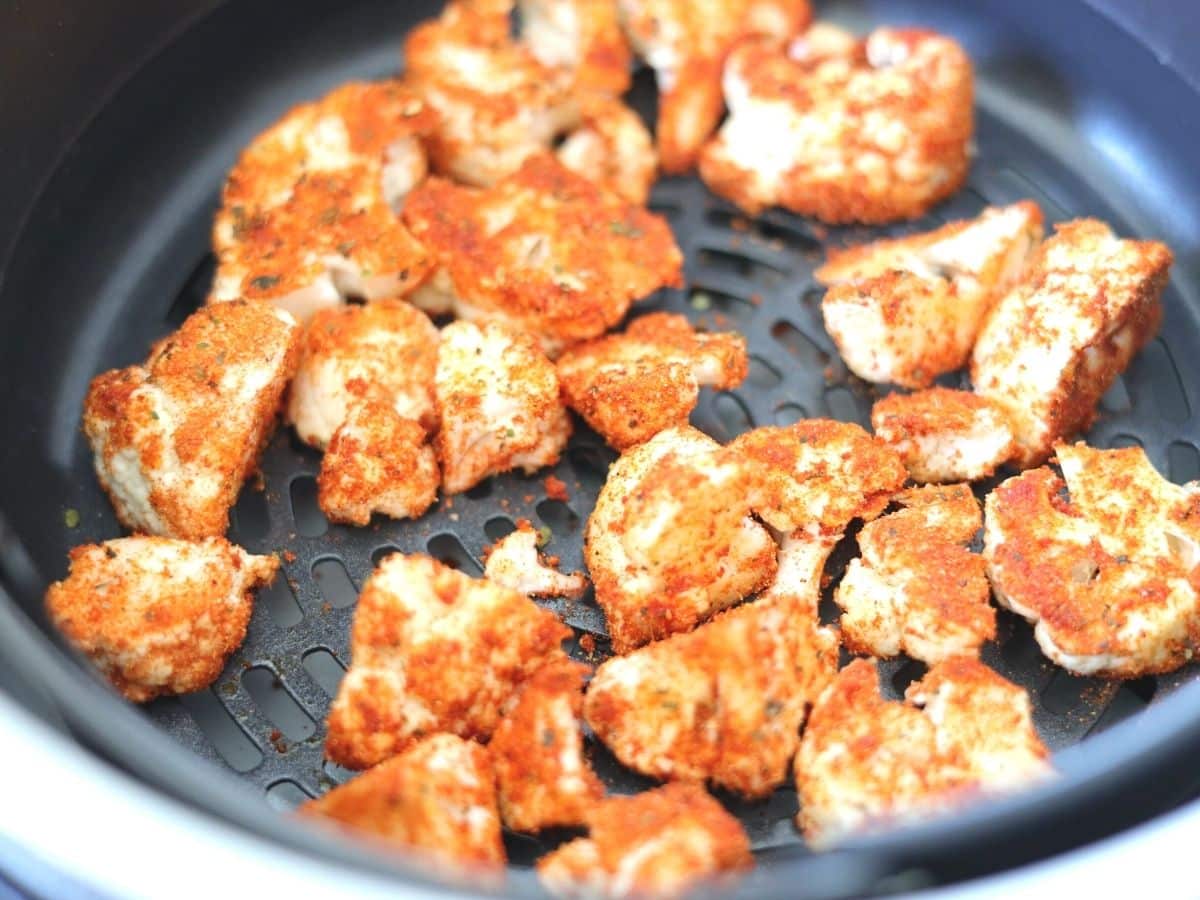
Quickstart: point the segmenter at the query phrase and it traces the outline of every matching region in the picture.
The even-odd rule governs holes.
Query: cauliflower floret
[[[533,597],[556,597],[575,598],[581,596],[587,586],[587,578],[581,573],[566,575],[560,573],[542,559],[538,551],[538,535],[527,520],[520,522],[516,530],[496,542],[487,557],[485,565],[485,578]]]
[[[93,379],[84,404],[83,428],[93,450],[95,470],[122,523],[132,531],[191,539],[223,535],[243,481],[255,471],[262,450],[270,437],[286,386],[297,366],[300,331],[291,315],[267,304],[238,301],[203,308],[189,317],[178,331],[157,343],[146,363],[104,373]]]
[[[723,613],[688,634],[677,634],[601,664],[585,699],[585,717],[590,727],[623,764],[640,773],[663,779],[706,780],[748,797],[763,797],[785,781],[807,708],[837,671],[837,635],[833,630],[816,625],[820,566],[832,543],[811,539],[801,543],[808,583],[790,582],[765,597]]]
[[[500,808],[505,824],[514,830],[536,832],[549,827],[581,826],[606,792],[583,753],[583,740],[581,731],[582,689],[589,667],[576,662],[565,660],[548,664],[531,677],[521,689],[512,708],[503,716],[488,746],[496,769]]]
[[[366,526],[375,511],[396,519],[416,518],[423,514],[436,499],[440,473],[433,448],[425,443],[426,432],[418,422],[399,416],[391,404],[370,400],[353,403],[345,420],[335,433],[322,460],[318,480],[318,504],[329,521]]]
[[[556,151],[559,161],[570,170],[601,185],[631,204],[642,205],[646,203],[657,172],[658,159],[651,136],[637,113],[619,101],[605,97],[586,97],[581,100],[582,123],[563,142]]]
[[[811,529],[813,534],[840,535],[853,519],[871,520],[880,514],[906,479],[906,472],[897,454],[857,425],[825,419],[807,419],[785,427],[766,426],[744,433],[726,446],[724,459],[736,460],[747,472],[750,480],[749,502],[753,511],[777,532],[788,534],[799,529]]]
[[[419,97],[395,81],[346,84],[318,101],[295,107],[245,149],[227,180],[212,234],[219,265],[210,302],[248,298],[270,300],[303,320],[320,308],[339,305],[350,295],[372,300],[405,295],[419,285],[430,268],[429,255],[409,233],[397,215],[406,195],[426,174],[427,164],[421,138],[433,130],[438,117]]]
[[[664,171],[678,173],[692,169],[702,146],[716,127],[722,114],[721,71],[728,52],[742,36],[767,33],[781,40],[805,27],[812,15],[807,0],[618,0],[618,6],[627,35],[636,50],[655,71],[659,92],[657,135]]]
[[[973,658],[956,658],[939,663],[906,691],[907,704],[882,699],[874,661],[857,660],[841,671],[813,708],[794,767],[801,806],[798,822],[810,844],[822,848],[852,835],[910,821],[958,807],[982,794],[1009,791],[1049,773],[1048,752],[1033,728],[1029,695]]]
[[[1120,240],[1100,221],[1084,219],[1057,226],[1056,234],[1041,246],[1025,279],[996,305],[980,333],[972,356],[971,375],[976,392],[998,403],[1008,411],[1018,445],[1017,461],[1023,468],[1040,464],[1048,457],[1055,442],[1087,428],[1094,417],[1096,404],[1129,362],[1157,330],[1162,314],[1160,297],[1167,281],[1173,254],[1160,242]]]
[[[568,842],[540,860],[536,870],[546,888],[556,896],[566,898],[679,897],[702,882],[730,881],[735,874],[754,867],[749,841],[740,823],[701,787],[691,784],[673,784],[628,797],[611,797],[596,805],[589,816],[590,836]]]
[[[841,620],[842,641],[853,652],[889,658],[901,653],[931,664],[956,656],[977,656],[981,644],[995,636],[995,620],[984,558],[966,548],[983,525],[979,504],[967,485],[910,489],[892,499],[904,508],[865,525],[857,536],[861,557],[850,562],[833,598],[844,611]]]
[[[621,28],[615,3],[611,0],[519,0],[522,41],[544,66],[570,70],[576,89],[612,96],[623,94],[631,84],[631,51]]]
[[[1174,485],[1161,478],[1139,448],[1099,451],[1079,444],[1056,448],[1070,500],[1060,497],[1065,483],[1048,468],[1034,469],[1001,484],[986,500],[985,557],[998,602],[1035,623],[1034,634],[1046,656],[1077,674],[1129,678],[1172,671],[1192,659],[1200,637],[1200,484]]]
[[[492,765],[488,750],[478,744],[444,732],[426,737],[399,755],[389,759],[299,808],[300,815],[333,823],[358,836],[414,851],[443,865],[471,866],[485,869],[503,867],[505,859]]]
[[[438,112],[440,121],[430,140],[430,154],[436,170],[468,184],[487,186],[517,170],[528,157],[551,148],[554,140],[579,124],[580,112],[573,92],[572,73],[566,68],[542,64],[530,48],[511,39],[507,3],[490,4],[450,2],[438,20],[429,21],[410,32],[404,47],[407,82]]]
[[[560,642],[571,634],[552,612],[540,608],[523,595],[485,580],[471,578],[426,556],[394,554],[384,558],[364,586],[355,613],[350,645],[352,661],[328,716],[326,754],[333,761],[351,768],[367,768],[404,749],[423,735],[442,730],[470,738],[487,739],[498,724],[501,706],[528,677],[547,662],[563,658]]]
[[[50,621],[80,652],[87,656],[125,697],[134,702],[146,702],[160,695],[189,693],[206,688],[219,676],[227,659],[243,641],[252,610],[252,590],[271,582],[280,564],[274,556],[253,556],[219,536],[193,541],[138,536],[77,547],[71,551],[69,577],[50,586],[44,599]]]
[[[355,305],[319,311],[307,326],[302,340],[300,363],[291,388],[286,416],[304,442],[323,450],[355,401],[368,399],[391,405],[399,416],[419,421],[428,430],[435,426],[434,387],[439,331],[424,313],[403,301],[383,301],[367,305]]]
[[[487,190],[472,190],[441,179],[431,179],[411,196],[404,212],[410,228],[435,254],[439,268],[428,288],[415,295],[413,301],[432,312],[453,312],[461,319],[502,321],[537,336],[551,355],[570,344],[599,336],[622,320],[632,303],[665,286],[681,286],[682,255],[664,218],[627,203],[562,166],[550,154],[530,158],[516,173]]]
[[[1006,410],[991,399],[970,392],[935,387],[910,394],[892,394],[874,403],[871,417],[876,436],[900,455],[912,479],[919,483],[942,483],[979,480],[987,477],[1015,454],[1016,444]]]
[[[747,477],[739,462],[723,457],[720,445],[694,428],[670,428],[623,454],[610,468],[586,528],[585,559],[594,583],[596,600],[605,614],[614,652],[625,653],[643,644],[689,628],[768,584],[776,571],[775,545],[767,531],[749,515]]]
[[[683,315],[653,312],[632,321],[624,333],[606,336],[574,347],[560,357],[556,366],[566,402],[615,448],[621,451],[644,441],[666,428],[685,425],[697,402],[701,384],[726,391],[739,386],[746,378],[748,363],[744,337],[734,333],[696,333]]]
[[[435,379],[437,410],[441,424],[434,441],[447,494],[465,492],[488,476],[518,468],[528,473],[557,462],[572,430],[569,417],[561,401],[554,366],[542,354],[535,339],[497,324],[456,322],[443,328]]]
[[[753,214],[773,204],[831,223],[862,222],[875,223],[917,217],[961,187],[969,168],[968,151],[973,128],[972,65],[962,48],[951,39],[929,31],[880,28],[858,43],[824,25],[815,41],[802,35],[789,45],[779,39],[759,38],[741,42],[729,55],[722,78],[729,115],[716,137],[706,145],[700,159],[700,175],[711,189]]]
[[[830,288],[822,303],[823,322],[847,365],[855,374],[871,382],[892,382],[913,388],[928,387],[936,377],[965,365],[985,317],[997,300],[1019,279],[1042,235],[1042,213],[1035,203],[1026,201],[1006,207],[987,209],[976,219],[951,223],[930,233],[882,241],[831,254],[829,261],[816,272],[817,279]]]

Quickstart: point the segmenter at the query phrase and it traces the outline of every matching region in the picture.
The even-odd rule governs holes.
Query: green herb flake
[[[81,519],[79,511],[73,508],[67,508],[64,512],[64,522],[67,528],[73,529],[78,527]]]
[[[514,428],[510,427],[505,430],[505,437],[509,439],[514,438],[516,433]]]
[[[643,236],[642,230],[624,221],[614,220],[609,223],[609,229],[612,234],[627,237],[632,239],[636,239]]]
[[[702,291],[697,291],[692,294],[689,302],[692,308],[698,311],[706,311],[712,308],[713,301],[711,295]]]
[[[541,745],[544,747],[553,747],[556,742],[556,736],[552,729],[544,728],[541,733]]]
[[[773,698],[766,701],[764,709],[764,714],[766,718],[773,718],[779,715],[784,710],[784,705],[782,701]]]
[[[339,244],[336,249],[339,254],[344,257],[348,257],[355,247],[355,241],[346,241]]]
[[[550,541],[553,535],[552,529],[548,526],[544,525],[538,529],[537,546],[539,549],[545,547]]]
[[[280,280],[280,276],[270,275],[255,277],[251,282],[251,287],[257,290],[267,290],[278,284]]]
[[[319,223],[322,225],[332,225],[338,220],[339,214],[337,207],[329,207],[322,212],[319,218]]]

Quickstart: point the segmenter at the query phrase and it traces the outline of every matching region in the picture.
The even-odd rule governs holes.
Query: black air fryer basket
[[[414,522],[377,521],[365,530],[328,525],[316,505],[317,455],[280,428],[264,458],[265,492],[246,488],[234,512],[230,537],[252,552],[288,551],[285,577],[259,596],[246,641],[211,690],[134,709],[108,690],[56,637],[41,611],[45,584],[63,575],[70,546],[120,534],[78,427],[82,397],[93,374],[143,359],[147,347],[202,303],[213,271],[208,232],[223,177],[241,147],[291,105],[351,79],[396,72],[403,33],[441,6],[433,2],[146,2],[122,0],[103,4],[49,4],[0,10],[0,394],[6,438],[0,446],[0,687],[19,693],[83,744],[152,786],[223,821],[334,864],[389,868],[401,882],[420,878],[343,841],[314,834],[279,814],[352,774],[322,760],[323,720],[344,668],[356,592],[382,554],[423,551],[478,575],[482,549],[526,518],[554,533],[549,548],[568,570],[582,568],[582,527],[614,454],[582,427],[553,473],[568,485],[568,501],[547,498],[541,474],[496,477]],[[1177,255],[1162,329],[1106,397],[1088,442],[1105,447],[1141,444],[1159,469],[1177,482],[1200,478],[1200,52],[1200,9],[1189,0],[1020,2],[1013,0],[818,3],[817,13],[862,31],[877,23],[923,25],[950,33],[968,47],[977,73],[977,153],[967,187],[920,222],[890,229],[827,229],[777,211],[749,221],[691,177],[660,179],[650,205],[668,218],[687,257],[687,288],[662,292],[634,309],[683,311],[695,322],[745,333],[753,357],[747,383],[735,392],[705,395],[692,422],[722,441],[750,427],[822,415],[866,424],[874,390],[848,374],[821,326],[814,270],[827,246],[921,228],[1026,197],[1040,202],[1050,223],[1085,214],[1107,219],[1121,235],[1163,239]],[[985,649],[984,661],[1031,692],[1036,722],[1063,777],[1033,792],[820,855],[806,851],[791,823],[797,799],[789,787],[754,805],[722,797],[747,826],[760,863],[740,889],[757,895],[837,896],[958,880],[1045,857],[1133,825],[1195,796],[1200,737],[1198,668],[1121,684],[1072,676],[1045,661],[1025,623],[1001,612],[998,640]],[[528,864],[557,837],[508,836],[511,891],[536,890]],[[591,633],[604,653],[603,618],[590,596],[574,603],[551,602],[580,635]],[[643,786],[597,746],[593,759],[603,778],[621,791]],[[904,660],[881,665],[885,688],[896,697],[923,669]],[[655,100],[649,72],[640,72],[632,102],[651,119]]]

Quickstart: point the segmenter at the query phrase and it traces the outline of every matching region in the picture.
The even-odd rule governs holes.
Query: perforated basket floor
[[[246,642],[210,691],[151,704],[148,713],[195,753],[227,764],[279,809],[287,809],[353,774],[323,761],[323,720],[349,659],[346,645],[357,592],[383,554],[422,551],[478,575],[482,550],[525,518],[554,532],[547,551],[560,557],[564,570],[582,569],[582,529],[614,453],[581,424],[559,466],[532,476],[504,475],[438,505],[417,522],[376,521],[362,529],[328,525],[317,507],[314,486],[320,458],[281,428],[263,459],[265,490],[246,489],[235,511],[231,537],[253,552],[282,551],[286,576],[259,597]],[[847,374],[820,322],[818,289],[811,276],[826,246],[936,225],[948,219],[974,215],[986,204],[1001,204],[1032,196],[1041,203],[1050,222],[1084,214],[1102,215],[1129,231],[1074,175],[984,113],[978,127],[979,154],[967,188],[924,221],[896,229],[824,229],[777,211],[750,222],[692,178],[662,180],[654,190],[652,207],[668,217],[687,258],[687,289],[660,293],[635,308],[634,315],[655,309],[683,312],[699,325],[745,333],[752,355],[749,379],[738,391],[704,395],[692,423],[723,441],[753,426],[789,423],[806,416],[827,416],[866,424],[876,390]],[[1171,289],[1163,329],[1104,400],[1102,415],[1088,438],[1098,446],[1144,445],[1154,463],[1177,482],[1200,476],[1200,453],[1186,435],[1194,401],[1183,385],[1197,383],[1194,373],[1181,374],[1174,337],[1195,327]],[[1121,685],[1071,676],[1044,661],[1025,623],[1001,612],[998,639],[984,650],[985,661],[1032,693],[1037,727],[1053,749],[1066,747],[1136,712],[1193,674],[1189,670]],[[756,848],[801,844],[790,820],[798,808],[794,791],[785,786],[766,801],[750,804],[723,797],[745,822]],[[603,617],[589,595],[575,603],[549,602],[580,635],[596,635],[595,662],[607,655]],[[171,307],[164,327],[177,325],[204,297],[212,265],[205,261]],[[594,740],[590,745],[597,768],[613,791],[628,792],[648,783],[622,769]],[[896,697],[924,667],[903,659],[883,664],[886,688]],[[527,864],[557,837],[508,837],[513,863]],[[569,500],[548,500],[543,482],[550,473],[566,482]]]

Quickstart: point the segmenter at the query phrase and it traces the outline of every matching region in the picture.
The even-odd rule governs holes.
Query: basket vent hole
[[[709,209],[705,215],[706,222],[714,227],[738,233],[746,233],[761,241],[777,243],[806,255],[820,255],[822,245],[799,227],[793,227],[781,222],[773,222],[760,219],[749,219],[745,215],[722,209]]]
[[[312,797],[296,782],[289,779],[281,779],[268,786],[266,790],[266,798],[269,805],[274,809],[281,812],[289,812],[296,809]]]
[[[1040,664],[1044,658],[1031,627],[1022,622],[1015,624],[1011,638],[1004,643],[1001,652],[1003,659],[1013,671],[1022,671]]]
[[[1041,693],[1042,702],[1046,709],[1053,713],[1063,715],[1073,712],[1085,702],[1085,692],[1096,683],[1091,679],[1077,676],[1061,669],[1055,671],[1050,681]]]
[[[1097,734],[1103,731],[1107,731],[1113,726],[1146,708],[1149,703],[1139,693],[1134,686],[1143,680],[1153,680],[1143,678],[1138,681],[1122,685],[1112,697],[1112,701],[1087,734]]]
[[[772,389],[778,386],[782,381],[782,375],[776,368],[764,359],[756,355],[750,357],[748,375],[745,383],[752,387],[763,389]]]
[[[429,554],[446,565],[470,575],[482,575],[482,568],[472,555],[468,552],[457,536],[451,533],[444,533],[433,536],[426,544]]]
[[[1101,399],[1100,404],[1105,411],[1114,414],[1125,413],[1132,409],[1132,403],[1126,383],[1122,376],[1117,376],[1113,384]]]
[[[371,553],[372,568],[377,568],[385,558],[395,553],[402,552],[399,548],[393,545],[384,545],[374,549]]]
[[[805,290],[801,296],[801,301],[802,305],[814,311],[819,311],[826,290],[823,286],[817,285]]]
[[[264,604],[272,621],[281,628],[291,628],[303,621],[303,611],[285,574],[281,572],[269,586],[260,592],[258,602]]]
[[[804,407],[794,403],[785,403],[778,406],[774,411],[774,418],[775,424],[782,426],[790,425],[808,417],[808,414]]]
[[[547,499],[537,504],[536,511],[539,519],[556,534],[573,534],[579,529],[581,518],[565,503],[559,500]]]
[[[1168,448],[1168,477],[1177,484],[1181,484],[1200,479],[1200,453],[1194,445],[1180,441],[1175,441]]]
[[[302,664],[305,671],[321,689],[328,696],[332,698],[336,695],[342,679],[345,673],[345,668],[333,653],[326,648],[319,647],[305,653],[302,660]]]
[[[867,426],[869,422],[869,411],[865,409],[853,392],[843,386],[834,386],[825,391],[825,401],[830,413],[833,418],[841,421],[852,422]]]
[[[358,773],[327,760],[322,764],[322,770],[327,777],[336,784],[341,784],[346,782],[357,775]]]
[[[772,325],[770,331],[773,338],[806,370],[820,371],[830,364],[832,358],[797,327],[786,320],[779,320]]]
[[[485,524],[484,530],[487,537],[490,542],[498,542],[509,534],[516,530],[514,522],[506,516],[498,516],[490,518]]]
[[[568,449],[568,458],[572,469],[577,479],[586,491],[595,492],[605,483],[609,468],[616,455],[606,447],[584,445]]]
[[[270,523],[269,507],[265,491],[248,485],[241,493],[233,512],[233,530],[239,544],[252,545],[262,541],[268,534]]]
[[[301,742],[312,736],[316,730],[315,722],[286,688],[276,672],[266,666],[252,666],[242,674],[242,684],[262,714],[291,742]]]
[[[294,479],[290,486],[290,495],[293,519],[298,532],[303,536],[312,538],[324,535],[328,528],[328,522],[319,507],[317,497],[317,482],[312,476],[302,476]]]
[[[194,268],[168,308],[165,318],[168,325],[173,329],[179,328],[186,319],[203,305],[209,293],[215,270],[215,257],[211,254],[206,254]]]
[[[183,706],[223,760],[238,773],[250,772],[263,761],[263,754],[212,691],[208,690],[179,697]]]
[[[484,500],[490,497],[493,491],[493,480],[488,478],[471,488],[465,492],[466,496],[474,500]]]
[[[334,608],[344,608],[354,605],[358,596],[358,591],[350,577],[345,566],[340,559],[333,557],[325,557],[316,561],[312,567],[312,575],[323,598]]]
[[[783,267],[736,252],[714,248],[701,248],[696,257],[700,265],[708,269],[727,272],[741,278],[754,281],[765,280],[776,280],[785,274]]]
[[[1191,417],[1190,408],[1178,369],[1169,349],[1161,337],[1148,344],[1135,359],[1133,373],[1133,392],[1135,397],[1144,402],[1143,398],[1152,397],[1154,405],[1167,421],[1177,424],[1185,422]]]
[[[909,660],[896,670],[891,679],[893,688],[898,696],[903,697],[909,685],[923,678],[928,669],[925,664],[917,660]]]
[[[1108,446],[1112,449],[1117,449],[1135,447],[1141,447],[1142,443],[1137,437],[1127,434],[1117,434],[1108,441]]]
[[[753,417],[746,405],[740,398],[733,394],[721,391],[714,399],[713,406],[725,439],[730,439],[754,427]]]
[[[731,322],[744,321],[753,315],[754,305],[751,301],[727,292],[697,285],[690,292],[687,302],[692,309],[699,313],[707,313],[725,317],[725,321],[717,319],[720,328],[728,328]]]

